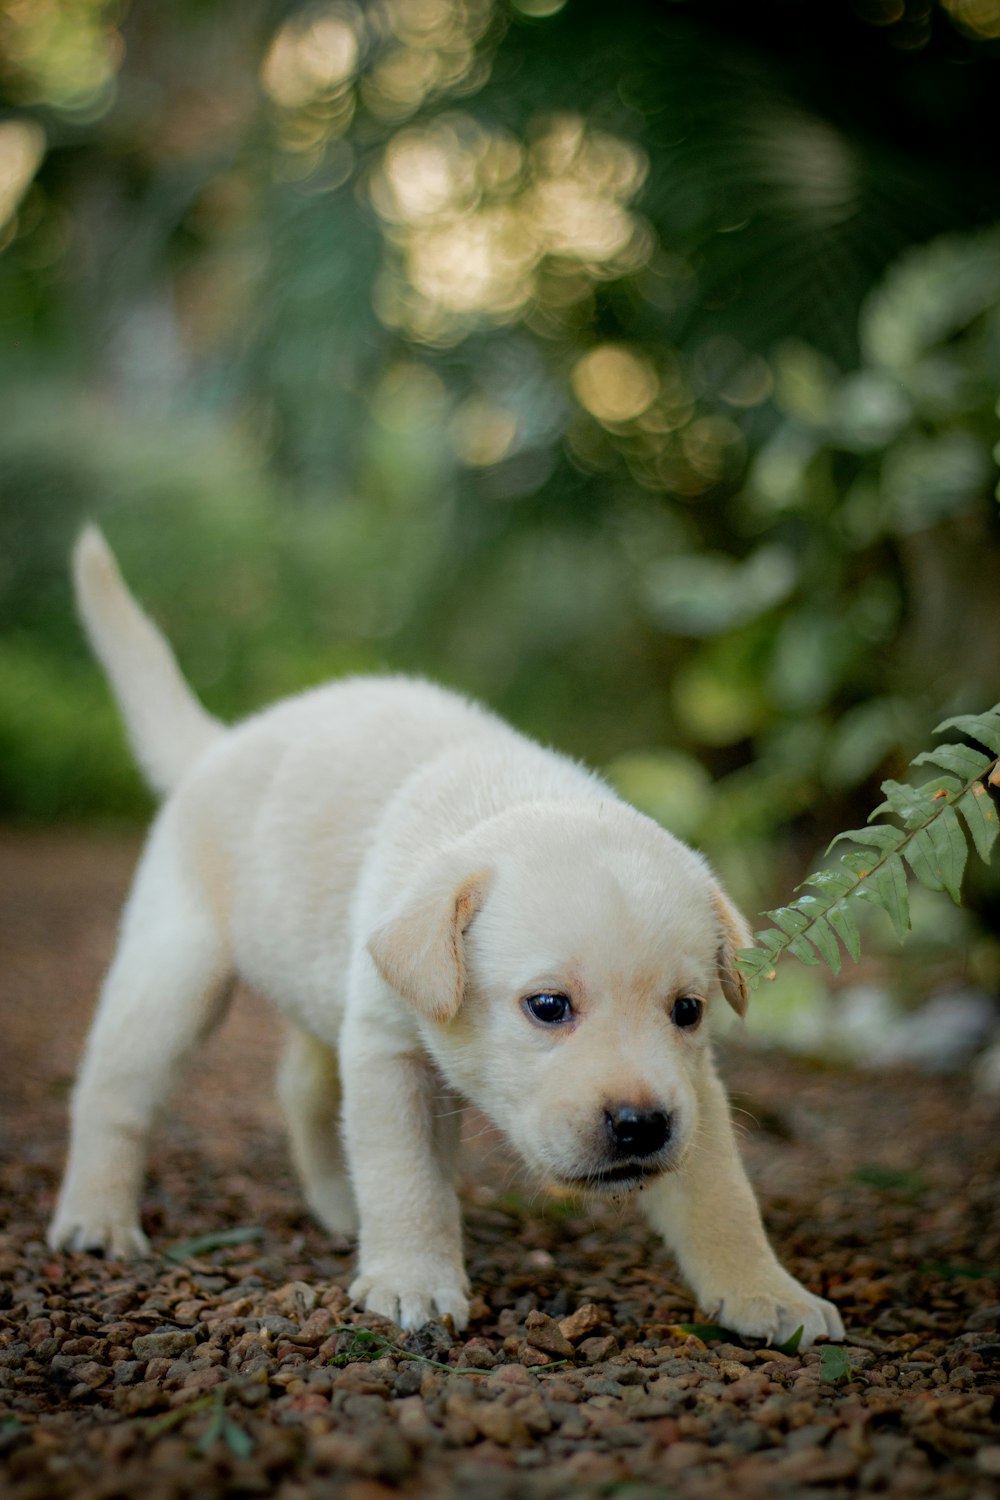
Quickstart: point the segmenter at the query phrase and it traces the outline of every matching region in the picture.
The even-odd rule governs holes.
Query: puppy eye
[[[522,1003],[525,1010],[533,1019],[546,1026],[557,1026],[567,1023],[573,1016],[572,1004],[565,994],[554,992],[546,992],[526,997]]]
[[[698,1025],[702,1017],[704,1006],[701,1000],[693,997],[683,996],[675,1000],[671,1013],[675,1025],[682,1029],[692,1029]]]

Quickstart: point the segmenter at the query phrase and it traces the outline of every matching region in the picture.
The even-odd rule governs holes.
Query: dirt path
[[[270,1083],[279,1031],[264,1005],[243,993],[182,1091],[157,1141],[143,1220],[161,1254],[132,1266],[49,1253],[42,1238],[64,1151],[66,1096],[137,848],[129,839],[3,833],[0,847],[0,1493],[23,1500],[147,1500],[276,1495],[282,1500],[409,1495],[650,1500],[857,1494],[993,1497],[1000,1482],[1000,1209],[997,1197],[1000,1133],[996,1104],[972,1099],[967,1080],[828,1073],[734,1049],[723,1059],[750,1163],[779,1252],[798,1276],[839,1303],[852,1338],[844,1356],[814,1350],[795,1357],[683,1333],[696,1315],[670,1264],[630,1210],[586,1210],[526,1190],[499,1144],[472,1122],[466,1220],[476,1319],[467,1340],[434,1325],[413,1340],[348,1304],[351,1247],[331,1244],[306,1218],[284,1149]],[[237,1230],[243,1241],[163,1259],[162,1251],[194,1236]]]

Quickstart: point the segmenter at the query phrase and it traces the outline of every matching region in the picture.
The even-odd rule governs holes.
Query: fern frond
[[[824,962],[837,974],[842,960],[837,938],[856,962],[862,947],[852,903],[864,899],[886,910],[901,941],[910,928],[907,865],[918,881],[932,891],[947,892],[958,905],[970,837],[982,860],[990,860],[1000,828],[1000,818],[988,788],[1000,785],[1000,703],[982,715],[959,715],[936,726],[936,735],[952,728],[993,752],[992,756],[963,743],[944,743],[913,758],[912,766],[931,765],[945,772],[917,787],[889,779],[881,784],[886,800],[873,811],[866,827],[837,834],[829,849],[845,840],[855,846],[832,868],[811,873],[798,889],[809,887],[814,891],[766,914],[775,925],[754,934],[757,946],[739,951],[736,960],[754,986],[763,978],[773,978],[775,961],[786,951],[809,965]],[[875,821],[886,814],[899,822]]]

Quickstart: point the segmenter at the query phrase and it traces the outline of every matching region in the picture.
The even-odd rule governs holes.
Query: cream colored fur
[[[137,873],[76,1086],[69,1162],[49,1236],[53,1247],[142,1253],[139,1201],[150,1130],[183,1062],[217,1017],[236,975],[268,995],[289,1022],[290,1040],[278,1081],[294,1157],[311,1208],[334,1235],[359,1232],[359,1265],[351,1296],[410,1329],[439,1313],[464,1326],[469,1312],[454,1164],[461,1102],[471,1101],[497,1124],[533,1171],[569,1188],[619,1194],[643,1183],[639,1204],[673,1251],[704,1310],[741,1334],[783,1340],[802,1324],[805,1342],[844,1335],[837,1311],[782,1270],[769,1245],[735,1145],[726,1102],[712,1065],[707,1024],[684,1030],[670,1016],[679,995],[746,1008],[746,991],[732,956],[750,934],[702,859],[575,764],[524,739],[485,710],[426,682],[395,677],[349,679],[302,694],[225,731],[196,704],[162,638],[131,598],[100,534],[89,528],[76,548],[77,597],[88,634],[113,683],[140,760],[154,785],[168,791]],[[670,1138],[646,1160],[616,1166],[607,1123],[620,1105],[669,1117]],[[570,996],[571,1022],[547,1027],[525,1013],[524,999],[545,991]]]

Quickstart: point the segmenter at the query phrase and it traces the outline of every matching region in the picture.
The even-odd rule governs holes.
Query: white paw
[[[48,1230],[47,1242],[52,1250],[62,1250],[101,1253],[114,1260],[126,1260],[145,1256],[151,1253],[149,1241],[136,1221],[95,1210],[78,1212],[59,1208]]]
[[[801,1327],[802,1333],[799,1347],[806,1348],[821,1336],[840,1342],[846,1335],[839,1312],[831,1303],[810,1292],[785,1271],[766,1273],[756,1284],[751,1280],[746,1290],[730,1291],[717,1300],[711,1315],[713,1320],[745,1337],[761,1338],[774,1345],[784,1344]]]
[[[367,1310],[385,1317],[407,1331],[414,1331],[430,1320],[445,1314],[450,1315],[457,1331],[466,1328],[469,1317],[468,1286],[463,1270],[446,1262],[410,1263],[397,1267],[377,1266],[370,1272],[361,1271],[348,1290],[352,1300],[363,1304]]]

